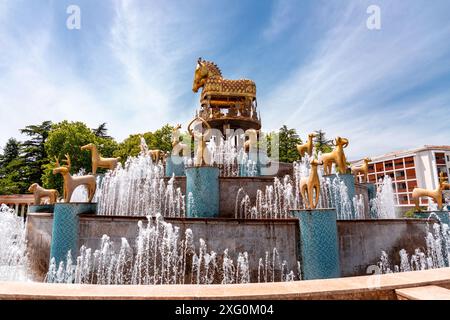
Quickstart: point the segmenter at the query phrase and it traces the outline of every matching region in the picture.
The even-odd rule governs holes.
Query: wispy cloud
[[[356,157],[377,152],[385,152],[397,148],[415,146],[421,143],[449,143],[433,128],[437,125],[430,116],[430,109],[443,111],[450,108],[450,95],[444,94],[430,98],[419,94],[422,87],[450,72],[450,48],[446,42],[450,35],[448,20],[439,18],[435,8],[415,6],[401,7],[389,2],[382,2],[382,29],[378,31],[369,31],[365,25],[365,6],[360,4],[351,4],[334,13],[338,19],[336,24],[330,25],[327,33],[316,43],[314,52],[309,63],[298,66],[297,70],[288,78],[280,83],[272,93],[262,97],[265,107],[268,112],[264,119],[274,127],[286,123],[299,129],[303,135],[312,130],[323,129],[332,137],[337,135],[348,136],[351,142],[348,153]],[[290,117],[280,117],[278,110],[281,105]],[[450,133],[450,126],[445,129],[447,137]],[[439,100],[438,106],[431,102]]]

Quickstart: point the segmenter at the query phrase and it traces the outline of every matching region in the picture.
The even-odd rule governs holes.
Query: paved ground
[[[24,282],[6,282],[0,283],[0,299],[397,299],[396,290],[416,287],[437,286],[450,289],[450,268],[372,276],[353,277],[321,280],[300,281],[281,283],[244,284],[228,285],[169,285],[147,286],[114,286],[92,285],[73,285]]]

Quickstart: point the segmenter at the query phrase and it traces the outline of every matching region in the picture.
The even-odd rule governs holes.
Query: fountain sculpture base
[[[200,217],[204,218],[211,217],[219,217],[219,168],[210,166],[202,166],[200,167],[191,167],[185,169],[186,175],[187,214],[187,217]]]

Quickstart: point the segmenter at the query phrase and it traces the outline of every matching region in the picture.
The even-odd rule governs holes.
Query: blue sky
[[[64,119],[85,121],[91,128],[106,121],[112,135],[121,141],[130,134],[154,130],[166,123],[187,123],[193,116],[198,105],[198,95],[191,91],[194,68],[198,57],[216,61],[227,78],[250,78],[256,82],[264,131],[274,130],[284,124],[296,128],[303,139],[312,130],[323,129],[330,138],[338,135],[350,138],[347,154],[350,159],[429,144],[450,144],[450,0],[340,1],[321,0],[299,1],[235,1],[200,1],[14,0],[0,0],[0,146],[11,136],[21,138],[17,129],[46,120],[59,121]],[[66,29],[66,8],[73,3],[81,8],[81,30]],[[381,30],[370,30],[366,28],[367,8],[372,3],[381,8]]]

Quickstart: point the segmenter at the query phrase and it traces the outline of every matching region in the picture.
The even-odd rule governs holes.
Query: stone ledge
[[[37,299],[96,300],[124,299],[137,300],[147,299],[158,300],[180,299],[185,300],[212,299],[349,299],[397,299],[396,290],[416,287],[420,287],[432,285],[450,288],[450,267],[431,270],[389,274],[379,276],[379,287],[372,289],[368,287],[376,282],[377,276],[367,276],[290,282],[282,283],[262,283],[227,285],[168,285],[146,286],[128,286],[78,285],[54,284],[26,282],[0,282],[0,299],[20,299],[24,300]]]

